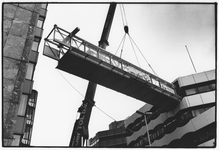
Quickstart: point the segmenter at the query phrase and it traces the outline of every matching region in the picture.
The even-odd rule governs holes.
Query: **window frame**
[[[48,4],[46,3],[42,3],[41,5],[41,9],[45,9],[46,11]]]
[[[38,51],[39,43],[40,42],[34,41],[33,41],[31,49],[33,51]]]
[[[20,101],[18,111],[18,116],[26,116],[27,105],[29,97],[30,96],[26,94],[22,94],[20,98]],[[23,96],[27,97],[24,99],[21,97]],[[22,102],[22,106],[21,104]]]
[[[22,137],[21,135],[15,134],[13,136],[13,140],[11,146],[21,146],[20,145]],[[16,136],[20,138],[18,138],[14,137]],[[16,140],[17,138],[17,142]],[[17,144],[18,144],[19,145],[17,145]]]
[[[37,65],[35,63],[31,63],[31,62],[27,63],[27,70],[26,70],[26,76],[25,76],[25,79],[27,79],[27,80],[33,80],[33,75],[34,75],[35,67]],[[31,68],[30,68],[31,67]],[[30,70],[31,69],[31,70]]]
[[[43,27],[44,21],[45,20],[38,19],[37,22],[36,27],[41,28]],[[40,17],[39,16],[39,18],[40,18]]]
[[[31,50],[34,51],[38,51],[39,46],[40,44],[41,38],[36,36],[34,36],[34,39],[32,43]],[[37,44],[34,44],[35,43]]]
[[[32,120],[33,121],[34,120],[35,110],[34,108],[28,105],[26,113],[26,117],[28,120]]]
[[[199,93],[198,92],[196,88],[189,88],[191,89],[186,89],[185,92],[187,96],[195,94]]]

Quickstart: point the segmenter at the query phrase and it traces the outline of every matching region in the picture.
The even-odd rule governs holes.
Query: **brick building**
[[[43,31],[43,27],[46,16],[47,10],[47,3],[2,3],[3,13],[2,18],[3,24],[3,36],[2,43],[3,55],[2,59],[3,65],[3,101],[2,105],[3,109],[3,146],[30,146],[31,134],[33,125],[35,109],[38,91],[32,89],[34,81],[33,78],[35,67],[37,63],[39,53],[38,48],[42,37]]]

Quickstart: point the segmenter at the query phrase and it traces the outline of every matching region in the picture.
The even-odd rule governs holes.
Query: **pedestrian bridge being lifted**
[[[43,54],[58,61],[58,65],[57,68],[64,71],[77,76],[101,85],[116,91],[132,97],[149,104],[167,109],[168,109],[176,105],[181,101],[181,97],[176,94],[175,91],[174,85],[165,81],[158,77],[128,62],[108,52],[103,49],[92,44],[74,35],[71,35],[69,32],[62,29],[55,25],[53,29],[45,40],[44,50]]]

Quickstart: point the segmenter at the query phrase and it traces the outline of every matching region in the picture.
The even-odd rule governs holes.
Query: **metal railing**
[[[176,94],[174,89],[175,89],[173,84],[169,83],[162,79],[138,67],[114,55],[97,46],[96,46],[91,43],[76,36],[69,37],[70,33],[69,32],[62,29],[55,25],[53,29],[45,40],[46,41],[50,43],[55,44],[59,49],[59,58],[61,58],[67,50],[68,50],[72,47],[74,47],[80,50],[89,55],[99,59],[102,61],[107,63],[115,67],[122,69],[122,70],[131,74],[145,81],[163,89],[173,94]],[[53,31],[53,40],[49,40],[48,38]]]

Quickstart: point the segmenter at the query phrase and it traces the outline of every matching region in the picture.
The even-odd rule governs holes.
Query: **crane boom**
[[[72,147],[82,147],[84,144],[86,138],[87,140],[89,136],[88,133],[88,128],[91,112],[93,107],[95,103],[94,98],[97,84],[90,81],[89,81],[85,97],[81,106],[78,110],[79,114],[80,112],[80,117],[75,122],[72,134],[69,146]],[[108,39],[112,23],[116,7],[116,3],[111,3],[109,8],[107,16],[103,30],[101,38],[99,42],[99,47],[105,49],[108,44]]]

